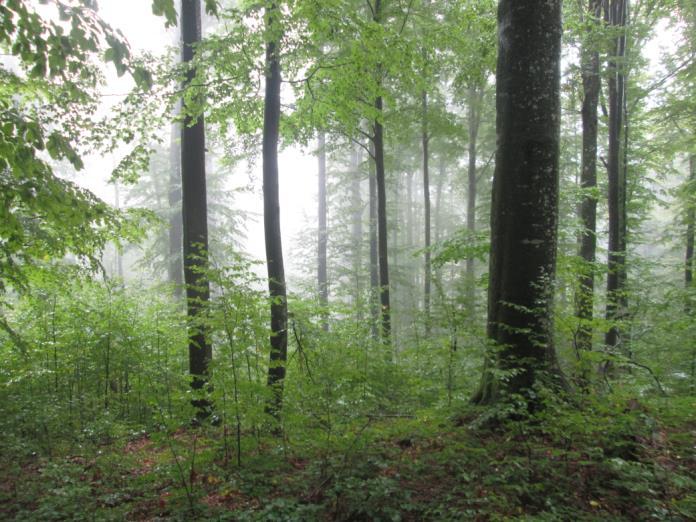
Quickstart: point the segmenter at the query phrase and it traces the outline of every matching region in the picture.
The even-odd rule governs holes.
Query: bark
[[[492,201],[488,309],[488,336],[498,347],[489,354],[480,389],[473,399],[481,404],[507,399],[510,394],[523,394],[532,410],[539,405],[532,390],[538,384],[556,387],[565,384],[557,364],[552,334],[552,300],[556,265],[560,116],[560,88],[561,0],[500,0],[498,13],[499,47],[497,70],[497,149]],[[494,376],[493,365],[505,374],[504,380]]]
[[[431,212],[430,189],[429,156],[429,144],[428,123],[427,119],[428,115],[428,101],[427,92],[422,92],[422,109],[423,113],[422,132],[423,172],[424,218],[424,302],[425,330],[426,336],[430,335],[431,331],[430,308],[431,310],[431,279],[432,275],[430,246],[431,248]]]
[[[621,319],[626,314],[623,305],[625,301],[625,258],[626,254],[625,221],[626,192],[625,185],[625,170],[621,164],[621,137],[624,113],[624,78],[622,61],[625,54],[625,37],[622,32],[613,42],[614,47],[609,60],[608,82],[609,114],[609,131],[607,168],[608,172],[608,263],[606,319],[614,324],[605,335],[605,342],[608,347],[617,347],[620,341],[619,329],[615,322]],[[611,0],[608,4],[608,9],[605,15],[609,24],[621,28],[625,27],[626,0]]]
[[[317,278],[320,305],[322,308],[322,329],[327,332],[329,328],[327,313],[328,297],[327,260],[327,241],[328,237],[327,228],[327,183],[325,137],[324,132],[319,132],[318,137],[318,250]]]
[[[390,285],[389,278],[388,251],[388,237],[386,209],[386,192],[384,150],[383,127],[380,121],[376,120],[374,126],[375,170],[375,175],[377,194],[378,263],[379,267],[379,284],[381,327],[382,340],[386,345],[391,343]],[[380,114],[383,109],[383,99],[379,96],[375,102],[375,108]]]
[[[483,93],[483,88],[478,89],[472,86],[469,90],[469,109],[468,120],[469,136],[468,159],[468,181],[467,204],[467,231],[471,239],[475,238],[476,226],[477,169],[476,170],[477,155],[477,145],[481,114],[481,105]],[[475,260],[473,256],[469,256],[466,261],[466,280],[467,306],[469,310],[469,316],[473,315],[475,295]]]
[[[379,283],[381,326],[382,341],[387,345],[391,345],[391,321],[388,246],[387,216],[384,150],[384,130],[382,122],[383,106],[383,96],[376,96],[374,103],[374,107],[378,116],[374,122],[374,132],[373,137],[377,202],[378,253],[379,269]],[[374,21],[382,24],[382,5],[381,0],[375,0],[374,7]],[[381,83],[382,71],[382,65],[378,64],[376,72],[377,80]]]
[[[279,420],[282,407],[284,378],[286,373],[287,347],[287,310],[286,287],[281,237],[278,171],[278,150],[280,115],[280,99],[281,73],[278,55],[278,43],[280,39],[275,22],[277,16],[280,16],[276,5],[272,3],[265,11],[267,39],[266,48],[265,95],[262,155],[263,167],[264,228],[271,317],[270,357],[267,382],[272,391],[272,398],[266,409],[275,419]]]
[[[593,316],[594,290],[594,265],[596,257],[596,226],[597,198],[593,192],[597,185],[598,112],[598,106],[600,86],[599,65],[599,55],[588,35],[583,45],[581,60],[581,68],[583,89],[582,114],[582,149],[580,185],[583,191],[580,207],[580,218],[582,229],[580,235],[579,255],[583,263],[575,304],[575,314],[579,322],[576,340],[576,349],[588,351],[592,349],[593,330],[591,324]],[[594,23],[598,22],[601,12],[601,0],[589,0],[588,16],[592,17]]]
[[[207,337],[203,317],[210,295],[209,282],[205,273],[208,265],[208,236],[205,156],[205,137],[204,120],[202,115],[193,118],[187,115],[182,126],[181,143],[182,207],[183,223],[183,261],[187,300],[187,311],[189,322],[189,370],[192,377],[191,387],[197,390],[203,389],[209,378],[209,365],[212,358],[212,347]],[[182,0],[181,22],[182,26],[183,48],[182,58],[185,65],[194,59],[194,45],[201,40],[201,8],[199,0]],[[193,401],[198,410],[197,417],[204,417],[208,415],[210,404],[208,400],[199,398]],[[195,68],[188,68],[186,75],[184,89],[192,83],[196,74]]]

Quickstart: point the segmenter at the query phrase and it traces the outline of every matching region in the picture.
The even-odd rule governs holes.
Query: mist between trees
[[[134,52],[126,38],[143,20],[119,28],[89,0],[7,0],[0,5],[0,288],[1,514],[18,519],[130,519],[331,520],[648,519],[686,520],[696,515],[694,452],[696,365],[693,276],[696,160],[694,82],[696,4],[690,0],[484,0],[295,0],[289,1],[153,0],[148,24],[171,41]],[[118,158],[105,186],[98,187],[112,158]],[[107,471],[119,451],[126,460]]]

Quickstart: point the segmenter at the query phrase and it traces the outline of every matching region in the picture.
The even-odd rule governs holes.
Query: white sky
[[[288,273],[296,272],[299,264],[290,256],[296,249],[288,248],[294,243],[297,236],[306,226],[315,227],[317,189],[316,185],[317,161],[311,151],[303,152],[294,147],[281,153],[280,162],[280,179],[282,235]],[[164,27],[164,19],[153,15],[151,11],[152,0],[99,0],[99,6],[102,17],[112,25],[123,32],[135,53],[146,50],[160,54],[172,41],[172,36]],[[260,217],[257,221],[247,223],[248,239],[244,249],[255,258],[264,259],[264,240],[262,223],[261,162],[257,161],[252,174],[255,181],[253,193],[238,195],[236,200],[242,210],[250,211]],[[78,181],[108,201],[113,201],[113,188],[105,183],[116,162],[116,158],[87,158],[87,174],[83,174]],[[649,42],[645,49],[652,62],[653,70],[657,65],[660,51],[674,39],[675,30],[663,23],[657,32],[660,37]],[[128,78],[117,79],[112,70],[106,90],[110,93],[126,93],[130,87]],[[246,167],[242,166],[232,175],[231,186],[245,185],[249,180]]]
[[[316,221],[317,173],[317,159],[309,150],[305,153],[295,148],[282,151],[279,159],[280,179],[282,236],[287,269],[291,273],[298,268],[298,263],[290,257],[294,249],[289,248],[303,228]],[[99,0],[99,11],[104,20],[122,31],[129,42],[133,53],[146,50],[156,54],[162,52],[172,43],[172,35],[164,27],[164,18],[153,15],[151,9],[152,0]],[[264,239],[262,217],[261,162],[257,161],[253,171],[254,192],[236,195],[236,200],[242,210],[248,211],[259,216],[256,221],[247,223],[247,241],[244,249],[256,259],[265,260]],[[115,165],[115,158],[91,158],[86,163],[90,181],[84,184],[108,201],[113,201],[113,188],[105,186],[111,169],[104,169],[105,160],[111,161],[111,165]],[[130,87],[128,78],[119,79],[112,72],[106,90],[111,93],[126,93]],[[229,180],[232,186],[247,185],[249,177],[246,167],[242,166],[232,175],[239,180]]]

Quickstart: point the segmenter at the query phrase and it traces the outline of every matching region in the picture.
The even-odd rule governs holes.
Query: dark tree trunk
[[[469,98],[468,104],[469,108],[468,121],[469,135],[468,158],[468,181],[467,204],[467,231],[471,239],[475,237],[476,227],[477,170],[476,168],[477,158],[477,144],[481,115],[481,105],[483,93],[483,86],[480,91],[473,87],[469,87]],[[469,314],[472,315],[475,303],[475,261],[473,256],[468,256],[466,262],[466,282],[467,306],[469,310]]]
[[[596,224],[597,198],[594,192],[597,185],[598,108],[600,86],[599,65],[599,53],[588,35],[583,45],[581,61],[581,68],[583,88],[582,117],[582,162],[580,183],[583,193],[580,209],[581,226],[579,255],[583,263],[575,304],[575,313],[579,323],[576,340],[576,349],[588,351],[592,349],[593,330],[591,324],[593,316],[594,290],[594,266],[596,255]],[[601,15],[601,0],[589,0],[587,15],[596,23]]]
[[[424,297],[425,331],[426,335],[430,335],[431,329],[430,311],[431,307],[431,279],[432,275],[430,246],[431,248],[431,212],[430,189],[429,154],[428,114],[428,101],[427,92],[422,92],[422,109],[423,113],[422,132],[421,136],[423,157],[423,185],[424,207]]]
[[[372,142],[370,143],[371,153],[371,161],[369,161],[369,235],[370,257],[370,285],[371,291],[370,300],[372,336],[376,340],[379,335],[379,323],[380,319],[379,308],[379,269],[377,227],[377,186],[375,170],[374,155],[374,146]]]
[[[208,266],[208,241],[205,157],[205,132],[203,115],[198,116],[194,119],[187,115],[182,126],[181,143],[182,204],[183,226],[183,260],[189,324],[189,371],[193,377],[191,385],[194,390],[203,389],[209,378],[209,366],[212,356],[212,348],[207,336],[203,317],[210,295],[209,282],[205,272]],[[182,58],[185,65],[194,59],[194,45],[201,40],[201,8],[199,0],[182,0],[181,22],[182,26],[183,48]],[[193,403],[198,409],[198,417],[208,416],[210,404],[207,399],[197,398]],[[193,82],[197,71],[190,67],[186,72],[185,89]]]
[[[168,198],[169,208],[169,248],[168,279],[174,286],[174,297],[178,300],[182,298],[183,283],[182,246],[183,238],[181,206],[181,149],[180,145],[181,131],[181,126],[177,121],[171,123],[170,152],[170,168]],[[181,110],[178,103],[173,117],[177,118]]]
[[[611,322],[619,321],[625,314],[622,305],[625,301],[625,259],[626,255],[625,218],[626,193],[625,188],[625,170],[621,164],[621,135],[623,127],[624,107],[624,77],[622,60],[625,54],[625,36],[623,32],[614,39],[614,46],[609,61],[608,81],[609,113],[609,137],[607,169],[608,173],[608,227],[609,231],[608,252],[607,296],[606,319]],[[608,10],[605,15],[609,24],[620,29],[625,28],[626,0],[610,0],[608,4]],[[619,328],[615,323],[606,334],[605,342],[608,347],[617,347],[619,343]]]
[[[534,386],[541,383],[554,386],[564,382],[557,364],[552,335],[552,305],[556,263],[560,114],[559,86],[560,82],[561,0],[500,0],[498,13],[499,47],[497,70],[497,149],[492,201],[488,310],[488,335],[498,348],[489,354],[480,389],[473,399],[481,404],[505,400],[514,392],[527,396],[531,408],[537,406],[533,392]],[[492,366],[507,374],[505,379],[496,378]]]
[[[276,4],[271,4],[266,10],[266,32],[271,35],[266,43],[265,99],[264,108],[263,143],[262,147],[263,167],[264,225],[269,292],[271,304],[271,318],[270,357],[268,373],[268,386],[272,389],[273,398],[266,409],[278,421],[281,413],[283,396],[283,387],[286,370],[287,350],[287,311],[286,288],[281,236],[278,170],[278,150],[280,115],[280,99],[281,73],[278,55],[278,46],[279,36],[273,33],[277,30],[275,17],[280,16]]]
[[[383,127],[381,121],[376,120],[374,126],[375,174],[377,193],[377,210],[379,286],[382,340],[386,345],[391,343],[390,285],[389,280],[387,215],[384,152]],[[383,108],[383,99],[379,96],[375,102],[375,108],[381,115]]]
[[[322,131],[318,133],[318,258],[317,269],[319,300],[322,308],[322,329],[327,332],[329,328],[327,313],[328,299],[327,256],[327,241],[328,237],[327,228],[327,183],[325,139],[325,133]]]
[[[387,345],[391,345],[391,324],[390,291],[388,256],[388,245],[386,191],[384,152],[384,131],[382,122],[383,108],[383,96],[377,96],[374,103],[374,107],[378,116],[374,122],[374,131],[373,138],[375,169],[376,173],[377,203],[378,250],[379,270],[379,283],[381,326],[382,340]],[[373,8],[374,21],[382,24],[382,0],[375,0]],[[381,64],[378,64],[376,72],[377,81],[381,82],[383,72]]]

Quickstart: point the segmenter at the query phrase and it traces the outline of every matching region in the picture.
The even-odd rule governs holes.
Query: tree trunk
[[[471,241],[475,237],[476,227],[477,169],[476,170],[477,156],[477,141],[480,124],[481,114],[481,110],[480,105],[482,101],[483,91],[483,86],[480,91],[474,87],[470,87],[468,92],[469,96],[468,104],[469,108],[468,120],[469,136],[468,159],[468,180],[467,203],[467,231]],[[475,260],[473,256],[468,256],[466,262],[466,289],[467,305],[469,312],[472,317],[475,303]]]
[[[181,125],[174,120],[171,125],[170,150],[170,168],[168,197],[169,209],[169,248],[168,279],[174,286],[174,298],[180,300],[182,296],[183,286],[182,247],[183,227],[181,211],[181,149],[180,145],[181,131]],[[178,117],[180,113],[180,103],[177,103],[174,118]]]
[[[439,161],[439,173],[436,184],[435,211],[435,243],[439,242],[443,238],[442,213],[443,199],[442,194],[444,182],[446,177],[446,173],[444,157],[441,157]]]
[[[283,387],[286,370],[287,350],[287,310],[286,287],[281,237],[278,170],[278,150],[280,115],[280,98],[281,74],[278,56],[278,44],[280,37],[275,32],[276,17],[280,16],[276,4],[272,3],[265,9],[266,31],[269,36],[266,43],[266,60],[264,116],[262,155],[263,161],[264,230],[269,291],[271,306],[271,318],[270,357],[267,382],[272,391],[273,397],[267,406],[267,410],[277,421],[280,417],[283,397]]]
[[[600,87],[599,64],[599,54],[588,34],[581,50],[581,70],[584,95],[582,105],[582,151],[580,184],[583,194],[580,209],[581,226],[579,255],[583,263],[575,303],[575,314],[579,322],[576,340],[576,349],[588,351],[592,349],[593,330],[591,324],[593,316],[594,288],[594,266],[596,255],[596,222],[597,198],[594,192],[597,185],[598,111],[598,104]],[[589,0],[587,16],[592,17],[592,23],[596,24],[601,14],[601,0]]]
[[[427,92],[422,92],[422,109],[423,113],[422,132],[423,172],[424,212],[424,300],[425,332],[428,337],[431,332],[430,310],[431,306],[431,279],[432,275],[430,246],[431,248],[431,213],[430,190],[429,157],[429,144],[428,123],[427,119],[428,115],[428,101]]]
[[[377,212],[379,279],[379,290],[381,311],[381,330],[383,342],[388,345],[391,343],[390,285],[389,280],[387,216],[384,153],[383,128],[382,123],[378,120],[374,122],[375,174],[377,193]],[[381,115],[383,108],[383,102],[382,97],[378,97],[375,102],[375,108]]]
[[[492,201],[488,309],[488,335],[497,348],[489,354],[480,389],[473,400],[485,404],[508,399],[511,393],[526,396],[530,409],[539,406],[533,388],[539,384],[555,386],[564,382],[557,364],[552,335],[552,307],[556,262],[560,117],[561,0],[501,0],[498,8],[499,48],[497,71],[497,149]],[[494,377],[494,365],[506,378]]]
[[[624,78],[622,61],[625,53],[625,36],[621,34],[614,39],[614,48],[609,60],[608,82],[609,112],[608,179],[608,227],[609,231],[606,320],[612,322],[620,320],[625,313],[621,305],[625,300],[625,265],[626,247],[624,218],[625,214],[625,175],[621,163],[621,135],[623,126],[624,106]],[[611,0],[605,15],[609,24],[617,28],[625,28],[626,0]],[[605,335],[605,343],[610,349],[619,345],[619,325],[613,324]]]
[[[387,345],[391,345],[391,324],[390,291],[388,256],[387,215],[384,152],[384,131],[382,122],[383,110],[383,96],[377,96],[374,103],[374,107],[378,116],[375,118],[373,139],[375,168],[376,174],[377,202],[378,251],[379,269],[379,282],[382,340]],[[382,23],[382,5],[381,0],[375,0],[373,13],[375,22]],[[382,65],[378,64],[376,72],[377,81],[381,83],[382,71]]]
[[[684,277],[685,285],[687,289],[691,288],[693,280],[694,238],[695,234],[696,210],[692,202],[688,201],[686,221],[687,219],[686,244],[685,267]],[[696,155],[691,153],[689,160],[689,184],[692,185],[696,184]],[[690,314],[690,308],[687,303],[686,312]]]
[[[322,318],[321,322],[323,331],[328,331],[329,327],[327,311],[328,303],[327,255],[327,179],[326,164],[325,135],[323,131],[318,132],[318,252],[318,288],[320,305],[322,309]]]
[[[374,161],[369,161],[369,229],[370,261],[370,284],[371,292],[370,296],[371,322],[372,337],[376,340],[379,336],[379,323],[380,319],[379,308],[379,270],[378,249],[377,226],[377,186]],[[371,155],[371,159],[374,158],[374,144],[370,141]]]
[[[181,145],[182,201],[183,229],[183,254],[184,276],[186,286],[189,339],[189,372],[193,376],[191,385],[194,390],[202,390],[209,380],[209,365],[212,358],[212,347],[207,338],[203,315],[210,296],[209,282],[205,272],[208,266],[208,239],[205,158],[205,135],[204,120],[202,114],[194,119],[186,115],[182,126]],[[201,8],[199,0],[182,0],[181,18],[183,43],[183,63],[188,64],[194,59],[194,47],[201,38]],[[203,398],[196,398],[193,402],[198,409],[197,417],[204,417],[209,414],[210,402]],[[184,88],[188,87],[193,81],[196,75],[195,69],[188,68]]]
[[[355,295],[354,304],[356,308],[358,321],[362,321],[362,292],[363,242],[363,206],[361,192],[361,182],[362,174],[360,168],[362,158],[360,153],[361,149],[357,146],[353,146],[351,153],[351,194],[352,226],[351,230],[353,251],[352,256],[352,267],[354,282],[354,289]]]

